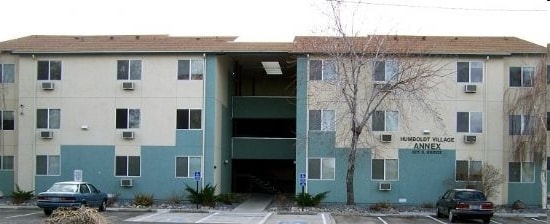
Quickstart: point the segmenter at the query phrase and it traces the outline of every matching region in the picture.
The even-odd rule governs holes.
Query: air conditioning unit
[[[52,139],[53,137],[53,132],[51,131],[41,131],[40,133],[40,137],[44,139]]]
[[[385,82],[378,82],[374,84],[374,88],[379,90],[380,91],[389,91],[391,87],[391,84],[389,84]]]
[[[132,131],[123,131],[122,134],[122,138],[125,139],[134,139],[134,132]]]
[[[477,85],[465,85],[464,88],[464,92],[467,93],[476,93],[477,91]]]
[[[41,88],[44,90],[53,90],[54,88],[54,83],[52,82],[42,82],[41,84]]]
[[[380,137],[380,141],[382,142],[389,143],[387,142],[392,142],[392,135],[390,134],[382,134]]]
[[[120,179],[120,186],[123,187],[132,187],[133,185],[133,179]]]
[[[123,82],[122,85],[122,89],[125,90],[134,90],[135,86],[134,87],[134,82]]]
[[[465,135],[464,138],[464,142],[470,144],[475,143],[476,141],[476,136],[474,135]]]
[[[391,183],[379,183],[379,190],[382,191],[390,191],[391,189]]]

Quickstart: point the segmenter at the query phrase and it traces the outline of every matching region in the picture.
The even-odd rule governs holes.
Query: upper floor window
[[[482,161],[457,160],[456,163],[456,169],[455,180],[458,181],[481,181],[482,173]]]
[[[547,71],[546,69],[547,73],[547,84],[550,84],[550,65],[547,65]]]
[[[375,180],[397,180],[398,178],[398,160],[396,159],[372,159],[372,170],[371,168],[372,175],[372,179]]]
[[[550,131],[550,112],[547,112],[546,121],[546,127],[547,131]]]
[[[534,182],[535,180],[535,169],[534,162],[509,162],[509,182]]]
[[[178,80],[201,80],[203,79],[204,67],[204,60],[178,60],[178,72],[177,74]]]
[[[129,109],[123,108],[125,109],[116,109],[116,128],[118,129],[139,128],[140,124],[140,109]]]
[[[329,180],[334,180],[335,178],[335,158],[311,158],[309,159],[308,160],[308,179]]]
[[[179,156],[177,157],[176,158],[176,177],[180,177],[189,178],[194,177],[194,172],[197,171],[201,171],[201,157],[193,156]]]
[[[60,109],[37,109],[37,128],[44,129],[59,129],[60,127]]]
[[[510,67],[510,87],[531,87],[533,86],[534,74],[534,67]]]
[[[12,111],[0,111],[0,122],[1,122],[0,126],[1,130],[14,130],[14,112]]]
[[[509,135],[530,135],[534,130],[534,120],[532,116],[524,115],[509,115]]]
[[[481,62],[457,62],[457,82],[464,83],[479,83],[483,82],[483,63]]]
[[[140,156],[116,156],[115,161],[115,176],[140,176]]]
[[[334,110],[310,110],[309,113],[309,130],[331,131],[335,131],[335,114]]]
[[[336,66],[335,61],[331,60],[310,60],[309,65],[309,74],[310,80],[335,80],[337,75],[336,72]]]
[[[3,155],[5,156],[0,156],[0,170],[13,170],[14,168],[14,158],[13,156],[9,156]]]
[[[457,112],[457,132],[472,133],[482,133],[482,113],[480,112]]]
[[[375,131],[397,131],[398,125],[398,112],[396,111],[374,111],[372,118],[372,130]]]
[[[178,109],[177,112],[177,125],[176,123],[177,129],[201,129],[201,123],[202,110],[200,109]]]
[[[142,61],[140,60],[118,60],[117,63],[117,80],[141,80],[142,65]]]
[[[36,175],[60,175],[60,156],[58,155],[37,155],[36,158]]]
[[[37,75],[38,75],[37,79],[40,80],[61,80],[61,77],[62,65],[61,61],[50,60],[47,60],[43,61],[38,61],[38,68]]]
[[[374,81],[379,82],[386,82],[390,81],[394,79],[398,72],[398,65],[397,61],[391,60],[387,60],[385,61],[377,61],[375,62],[374,71]]]
[[[0,64],[0,82],[3,83],[14,83],[15,67],[15,65],[13,64]]]

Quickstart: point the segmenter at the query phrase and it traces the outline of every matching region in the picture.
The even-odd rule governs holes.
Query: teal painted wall
[[[296,118],[296,98],[282,97],[233,97],[233,118]]]
[[[299,177],[299,173],[306,173],[306,161],[307,139],[307,118],[308,114],[307,103],[307,58],[302,56],[297,58],[296,93],[296,153],[295,157],[296,167],[296,177]],[[301,188],[298,181],[296,181],[296,187],[297,191]]]
[[[528,206],[534,206],[539,207],[541,206],[542,188],[540,183],[541,167],[540,163],[535,164],[535,183],[508,183],[508,204],[511,205],[516,201],[519,200],[523,202]],[[508,181],[508,176],[505,176],[505,181]]]
[[[14,189],[14,171],[12,170],[0,170],[0,191],[3,192],[4,196],[9,196]]]
[[[219,127],[216,111],[218,107],[217,96],[217,92],[218,88],[217,84],[218,66],[218,57],[215,55],[207,55],[206,60],[205,89],[205,105],[204,112],[205,110],[204,125],[205,123],[204,131],[205,135],[204,160],[204,184],[216,184],[214,180],[213,165],[214,167],[214,150],[216,150],[220,143],[216,141],[216,134]]]
[[[287,159],[294,160],[296,155],[295,148],[295,139],[281,139],[259,138],[233,138],[233,151],[232,155],[233,159]]]

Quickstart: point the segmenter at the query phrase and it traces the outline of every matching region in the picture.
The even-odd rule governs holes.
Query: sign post
[[[307,183],[307,180],[306,173],[300,173],[299,176],[299,183],[301,187],[301,191],[303,197],[304,195],[305,187]],[[302,205],[302,207],[302,212],[304,209]]]
[[[200,193],[199,190],[199,183],[201,179],[201,172],[199,171],[195,171],[194,174],[194,178],[196,182],[196,192],[199,193]],[[198,200],[197,199],[196,205],[196,209],[200,208],[199,207],[199,205],[200,201]]]

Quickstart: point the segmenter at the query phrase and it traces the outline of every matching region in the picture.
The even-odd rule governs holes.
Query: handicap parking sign
[[[201,172],[199,171],[195,171],[194,173],[194,177],[195,181],[200,181],[201,179]]]

